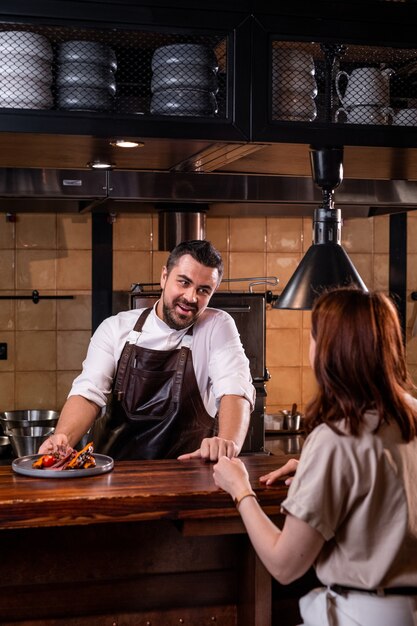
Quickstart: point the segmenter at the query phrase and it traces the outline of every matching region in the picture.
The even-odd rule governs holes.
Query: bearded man
[[[76,444],[91,428],[95,433],[95,449],[116,459],[201,458],[215,462],[222,456],[234,457],[238,455],[244,442],[255,397],[249,367],[234,320],[228,313],[207,306],[221,281],[223,273],[223,262],[220,254],[207,240],[181,242],[171,253],[161,273],[161,297],[152,308],[128,310],[105,319],[92,336],[81,374],[75,379],[53,435],[43,443],[39,450],[43,455]]]

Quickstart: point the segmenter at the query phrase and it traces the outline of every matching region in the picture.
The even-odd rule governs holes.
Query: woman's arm
[[[287,584],[303,575],[313,564],[324,544],[324,539],[320,533],[301,520],[289,515],[286,518],[282,533],[264,513],[254,497],[244,497],[238,506],[242,519],[255,550],[269,572],[282,584]],[[239,459],[229,459],[223,456],[214,467],[213,471],[215,483],[230,494],[235,499],[252,490],[246,468]]]

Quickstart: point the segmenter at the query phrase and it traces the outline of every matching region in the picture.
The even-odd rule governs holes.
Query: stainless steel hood
[[[254,216],[311,217],[322,196],[310,177],[190,172],[98,171],[82,170],[15,168],[0,168],[0,210],[7,212],[42,211],[66,211],[151,212],[156,210],[155,203],[167,202],[171,204],[192,203],[208,205],[208,216]],[[345,179],[337,194],[338,207],[342,209],[344,218],[365,217],[417,209],[417,182],[402,180],[379,180]]]

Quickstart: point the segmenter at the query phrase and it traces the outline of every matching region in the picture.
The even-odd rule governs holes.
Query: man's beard
[[[196,306],[189,303],[182,298],[178,298],[173,301],[171,308],[166,302],[163,295],[162,297],[163,311],[163,320],[169,327],[175,330],[182,330],[195,322],[199,312]],[[179,314],[175,308],[177,303],[185,305],[194,309],[192,316],[184,315]]]

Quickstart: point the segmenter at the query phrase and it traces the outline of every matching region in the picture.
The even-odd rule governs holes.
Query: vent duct
[[[315,184],[322,188],[322,205],[314,210],[313,227],[313,242],[275,304],[273,308],[310,310],[317,296],[325,289],[333,287],[353,285],[367,291],[365,284],[341,245],[341,211],[334,208],[333,196],[334,190],[343,181],[343,148],[324,148],[320,149],[310,148],[310,157],[313,179]]]
[[[207,205],[189,204],[166,204],[162,205],[157,205],[158,213],[158,246],[159,250],[170,251],[177,245],[183,241],[192,240],[201,240],[205,239],[206,233],[206,212],[208,209]]]

